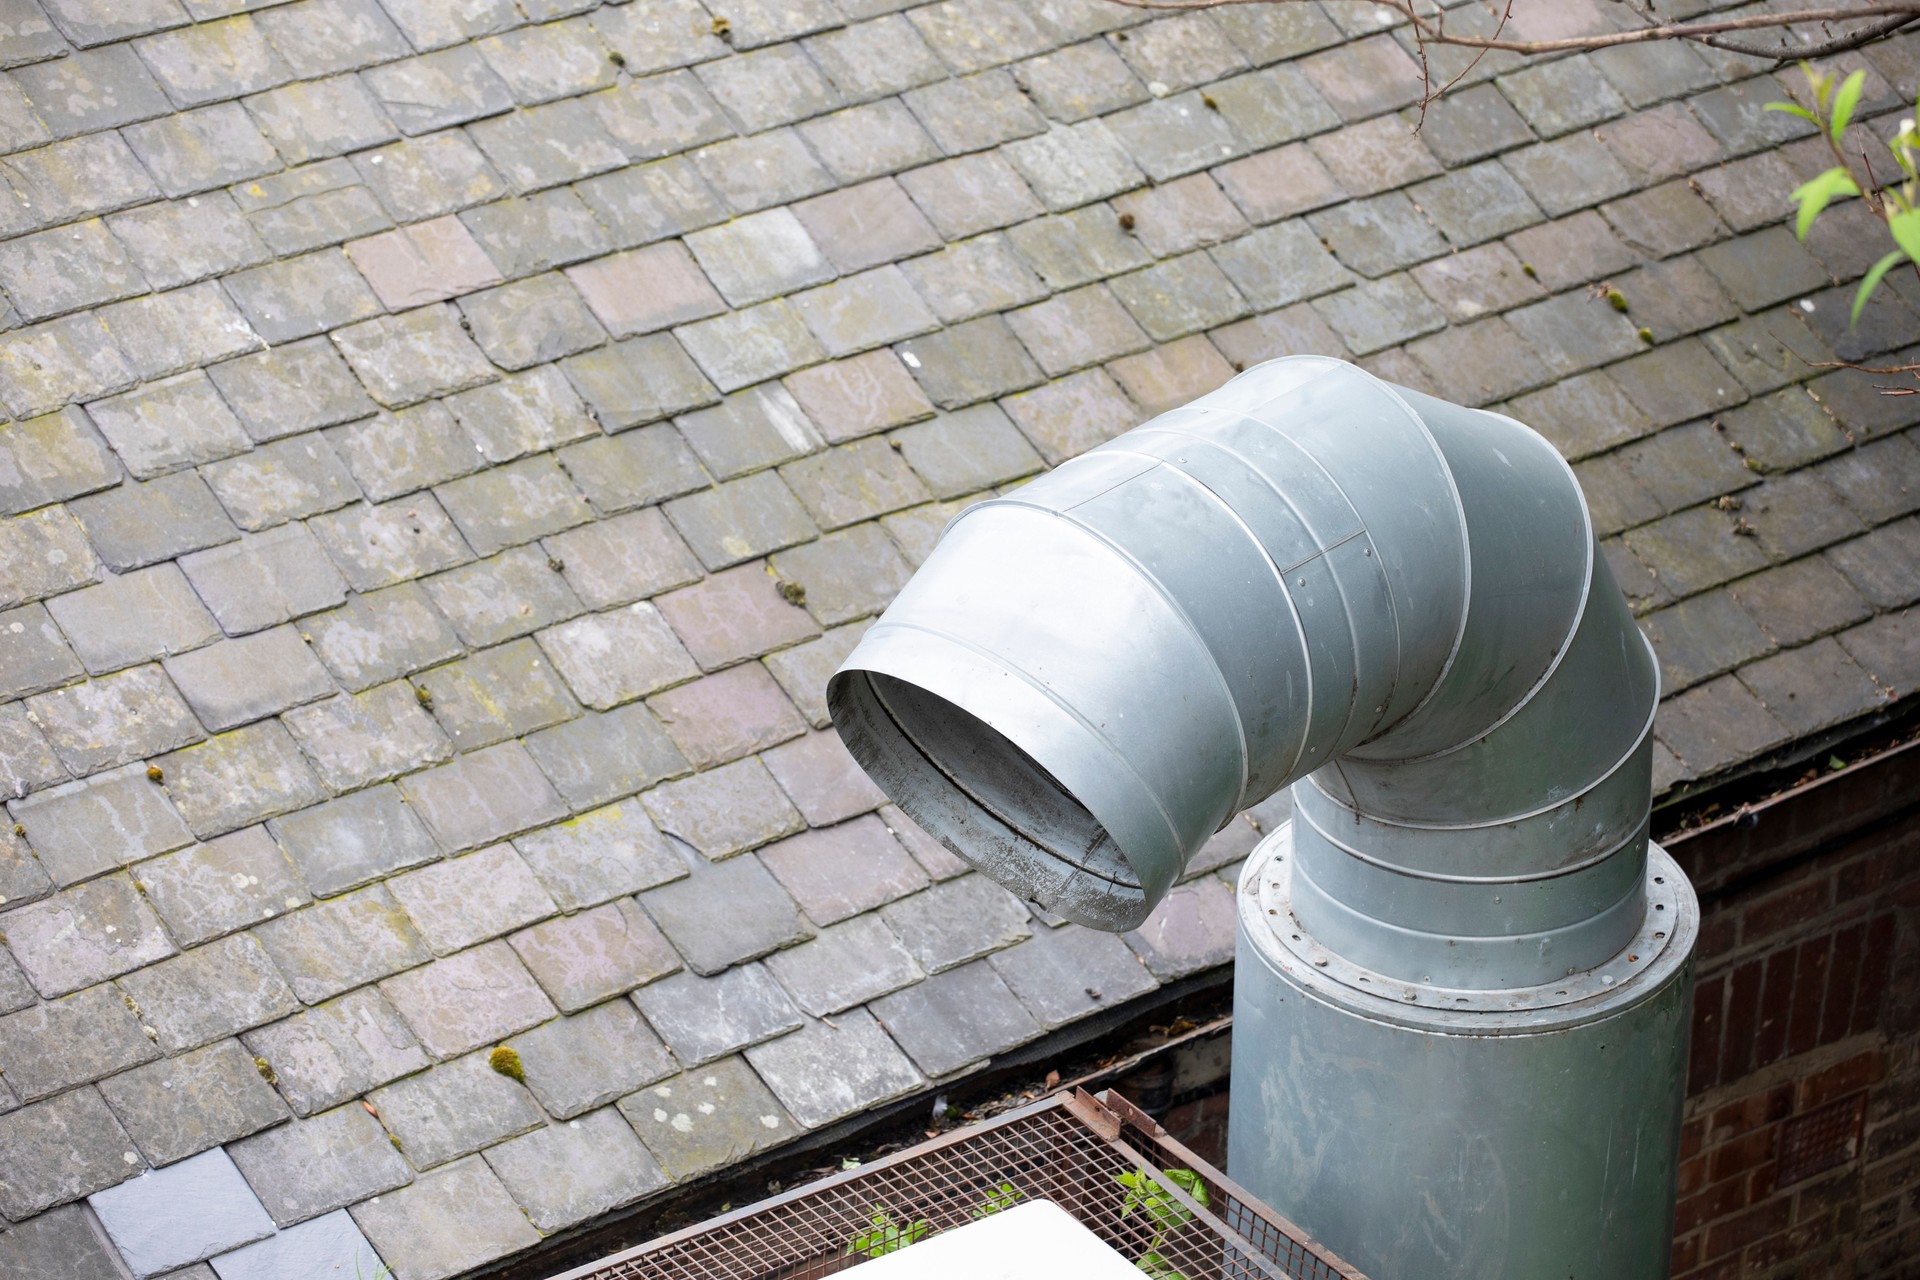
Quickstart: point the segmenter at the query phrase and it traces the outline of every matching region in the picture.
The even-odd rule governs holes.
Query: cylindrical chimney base
[[[1669,1274],[1698,904],[1685,876],[1659,846],[1648,845],[1646,925],[1612,961],[1541,986],[1499,991],[1445,989],[1361,970],[1315,943],[1290,912],[1291,824],[1272,833],[1249,857],[1240,881],[1228,1173],[1373,1280],[1644,1280]]]

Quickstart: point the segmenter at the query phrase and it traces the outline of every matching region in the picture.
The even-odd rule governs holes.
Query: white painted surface
[[[941,1233],[856,1268],[860,1280],[1063,1280],[1141,1280],[1142,1272],[1057,1205],[1043,1201],[1029,1201],[968,1225]]]

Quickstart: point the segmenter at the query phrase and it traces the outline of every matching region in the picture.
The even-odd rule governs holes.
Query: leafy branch
[[[1128,1190],[1119,1217],[1124,1220],[1139,1212],[1148,1220],[1154,1231],[1148,1249],[1136,1262],[1136,1266],[1154,1280],[1188,1280],[1160,1253],[1167,1239],[1193,1220],[1194,1214],[1167,1192],[1147,1169],[1115,1174],[1116,1180]],[[1183,1169],[1162,1170],[1163,1175],[1202,1207],[1209,1204],[1208,1193],[1198,1173]]]
[[[1860,197],[1874,216],[1885,223],[1896,247],[1879,259],[1862,279],[1853,302],[1850,323],[1857,324],[1861,312],[1888,272],[1903,262],[1911,262],[1920,274],[1920,168],[1920,137],[1913,118],[1904,119],[1888,147],[1903,178],[1893,186],[1879,186],[1864,150],[1859,155],[1861,169],[1857,172],[1842,137],[1853,121],[1864,84],[1865,73],[1857,70],[1841,81],[1804,63],[1802,69],[1812,91],[1812,107],[1789,102],[1767,103],[1764,109],[1800,117],[1817,127],[1836,163],[1791,192],[1799,207],[1794,231],[1803,242],[1820,215],[1836,201]]]

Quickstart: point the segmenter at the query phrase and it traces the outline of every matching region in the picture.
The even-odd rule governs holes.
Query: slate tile
[[[1219,879],[1209,878],[1173,888],[1139,929],[1124,935],[1156,978],[1166,981],[1225,963],[1232,958],[1234,942],[1234,906],[1232,890]]]
[[[861,1009],[850,1011],[833,1025],[811,1020],[801,1030],[747,1050],[748,1060],[799,1123],[811,1129],[915,1090],[925,1081],[870,1014]]]
[[[147,778],[144,767],[134,766],[60,785],[11,804],[13,822],[18,823],[54,882],[62,886],[188,844],[192,838],[162,791]]]
[[[1002,151],[1051,212],[1059,212],[1105,198],[1144,183],[1146,178],[1103,120],[1091,120],[1072,125],[1056,125],[1044,134],[1007,143]]]
[[[112,986],[104,983],[61,999],[38,1004],[0,1019],[0,1063],[14,1092],[23,1100],[32,1102],[159,1057],[161,1052],[143,1035],[139,1020]]]
[[[148,1160],[165,1165],[286,1120],[288,1112],[237,1040],[224,1040],[190,1052],[139,1067],[100,1083],[101,1091]]]
[[[638,899],[692,971],[708,976],[803,940],[811,934],[796,914],[790,898],[753,854],[745,854],[716,864],[697,863],[688,878],[646,891]]]
[[[658,240],[725,220],[729,211],[695,166],[682,156],[629,167],[583,181],[574,188],[605,226],[613,247],[624,247]]]
[[[19,1245],[22,1229],[36,1234],[43,1228],[24,1222],[42,1211],[121,1182],[139,1172],[143,1162],[112,1112],[94,1089],[84,1087],[0,1116],[0,1137],[11,1157],[0,1171],[0,1213],[24,1225],[7,1233],[0,1250]]]
[[[687,71],[673,71],[667,74],[635,80],[595,96],[589,101],[603,126],[634,160],[657,159],[736,135],[736,129],[704,83]]]
[[[497,940],[382,981],[380,988],[433,1056],[443,1060],[532,1027],[554,1016],[555,1009],[505,943]]]
[[[123,1265],[85,1207],[75,1203],[44,1212],[0,1235],[0,1266],[8,1267],[8,1274],[54,1277],[65,1280],[120,1280]],[[187,1272],[186,1280],[200,1280]]]
[[[0,627],[4,627],[9,637],[8,645],[0,646],[0,696],[14,697],[56,687],[82,674],[82,669],[44,605],[32,604],[0,614]],[[74,593],[59,599],[72,599],[81,593]]]
[[[1028,936],[1025,908],[1008,892],[979,874],[939,883],[929,890],[883,907],[882,915],[927,972],[938,972],[1008,946]]]
[[[285,1227],[408,1184],[414,1178],[405,1158],[393,1147],[383,1126],[361,1106],[348,1105],[305,1119],[299,1119],[233,1144],[230,1156],[277,1225]]]
[[[938,1077],[1037,1037],[1041,1029],[989,964],[978,962],[934,976],[872,1003],[873,1014],[927,1074]]]
[[[553,914],[557,908],[531,870],[510,845],[500,844],[389,878],[387,886],[436,954],[447,955]]]
[[[10,425],[0,436],[0,510],[15,514],[120,484],[122,473],[111,450],[87,416],[75,407]]]
[[[673,1073],[675,1064],[655,1035],[625,1001],[611,1001],[579,1014],[560,1017],[513,1039],[512,1046],[520,1055],[528,1087],[555,1119],[566,1121]]]
[[[244,529],[257,530],[343,506],[359,498],[360,492],[324,437],[280,440],[241,456],[208,466],[203,473],[233,520]]]
[[[869,624],[858,622],[834,629],[817,638],[768,655],[764,662],[809,722],[817,728],[825,728],[829,723],[824,700],[826,680],[845,658]]]
[[[1878,684],[1896,696],[1909,694],[1920,687],[1920,653],[1915,645],[1910,618],[1903,614],[1889,614],[1844,632],[1840,638],[1842,645],[1861,667],[1871,673]]]
[[[742,133],[754,134],[828,111],[841,104],[839,94],[798,44],[784,43],[705,63],[695,73],[742,127]]]
[[[157,1044],[170,1054],[236,1034],[297,1011],[301,1007],[254,936],[240,933],[200,946],[184,954],[121,977],[119,989],[135,1003],[144,1022],[158,1033]]]
[[[685,248],[675,243],[629,251],[569,269],[567,273],[603,325],[617,338],[644,333],[723,312],[725,305]]]
[[[931,422],[902,429],[894,434],[903,456],[936,497],[945,498],[971,492],[1036,471],[1042,465],[1039,457],[997,405],[986,404],[940,416]]]
[[[869,912],[822,930],[814,940],[770,957],[766,964],[809,1014],[829,1016],[923,980],[921,970],[878,916]]]
[[[508,940],[540,985],[563,1011],[575,1012],[680,968],[681,960],[651,920],[628,898],[529,927]]]
[[[298,77],[303,79],[357,69],[405,56],[410,51],[404,37],[375,0],[347,0],[329,4],[298,4],[262,10],[256,17],[257,24]]]
[[[414,221],[463,209],[509,193],[508,185],[464,132],[450,131],[412,139],[356,155],[352,161],[363,182],[391,215],[402,221]]]
[[[383,1265],[346,1211],[338,1210],[285,1229],[266,1239],[221,1256],[220,1263],[225,1275],[221,1280],[270,1280],[300,1268],[316,1267],[341,1273],[373,1274]],[[207,1280],[182,1274],[174,1280]]]
[[[503,0],[481,0],[456,10],[447,10],[429,0],[383,0],[384,7],[415,48],[431,49],[472,39],[516,24],[518,17],[513,5]]]
[[[470,437],[461,429],[446,406],[436,400],[393,412],[385,411],[327,434],[365,495],[377,503],[477,471],[486,464]]]
[[[705,373],[721,391],[731,391],[780,376],[825,357],[826,353],[786,299],[775,299],[744,311],[719,316],[678,329],[675,335]]]
[[[758,1151],[776,1146],[798,1133],[793,1119],[742,1059],[736,1057],[710,1063],[666,1080],[620,1100],[619,1109],[669,1175],[679,1182],[737,1162]]]
[[[660,334],[617,343],[564,360],[560,366],[587,402],[596,420],[608,431],[620,431],[717,400],[715,390],[672,335]],[[615,487],[651,496],[640,502],[684,491],[695,484],[686,479],[686,467],[659,468],[666,473],[665,485],[643,483],[631,475],[633,466],[620,467],[609,461],[606,469],[614,478],[599,481],[571,466],[577,482],[590,498]],[[642,447],[638,441],[626,441],[619,449],[595,441],[564,453],[563,460],[595,454],[604,460],[618,458],[624,451]]]
[[[182,556],[178,563],[227,634],[245,634],[343,602],[346,585],[306,528],[299,524],[288,524],[265,532],[243,536],[238,542]]]
[[[427,1067],[429,1060],[402,1020],[375,988],[363,988],[247,1034],[243,1037],[248,1049],[268,1062],[279,1082],[278,1087],[297,1116],[316,1115],[379,1086]]]
[[[29,719],[23,706],[16,703],[0,712],[0,789],[15,797],[22,797],[31,792],[67,780],[68,773],[37,726]],[[0,866],[8,866],[10,870],[0,871],[0,898],[21,899],[32,893],[20,878],[45,886],[44,873],[24,870],[33,861],[23,850],[10,848],[0,842]]]
[[[385,887],[379,884],[293,912],[258,927],[255,931],[277,967],[301,999],[310,1005],[427,960],[431,955]]]
[[[464,755],[449,763],[404,779],[401,786],[412,807],[445,847],[452,849],[471,848],[525,831],[566,816],[566,807],[519,742],[506,742]]]
[[[567,583],[589,607],[597,609],[627,603],[699,580],[703,573],[687,548],[659,511],[648,509],[611,517],[547,540],[546,547],[561,564]]]
[[[129,483],[75,500],[68,510],[81,521],[93,546],[109,569],[122,572],[236,540],[240,533],[198,473],[178,472],[149,481]]]
[[[519,103],[537,103],[577,95],[612,84],[617,71],[587,17],[520,28],[476,41],[474,46],[509,85]]]
[[[450,570],[427,581],[427,589],[434,602],[451,621],[464,642],[475,647],[496,645],[580,613],[583,606],[537,544],[512,549],[482,562]]]
[[[642,801],[662,830],[687,842],[709,859],[719,860],[801,829],[805,823],[762,764],[755,759],[746,759],[667,783],[645,794]]]
[[[199,1260],[271,1234],[274,1226],[225,1151],[211,1151],[170,1168],[150,1171],[90,1198],[90,1204],[123,1259],[136,1275],[148,1276]]]
[[[784,381],[812,422],[830,443],[838,443],[933,415],[933,407],[898,357],[889,351],[877,351],[796,372]]]
[[[857,274],[790,299],[809,330],[830,355],[840,356],[905,339],[934,329],[938,322],[899,267],[886,266]]]
[[[27,703],[57,753],[72,772],[82,776],[195,742],[205,735],[172,684],[158,667],[146,665],[34,697]]]
[[[827,925],[893,901],[927,885],[926,876],[887,831],[881,820],[868,816],[831,828],[804,832],[763,848],[761,859],[814,922]]]
[[[861,182],[940,159],[941,150],[899,99],[888,99],[835,112],[800,124],[797,131],[837,180],[847,184]]]
[[[801,734],[805,726],[765,669],[755,664],[746,664],[695,680],[652,698],[648,704],[682,754],[698,769],[710,768]]]
[[[174,101],[184,107],[265,89],[290,77],[291,73],[247,14],[141,38],[136,47]]]
[[[428,1280],[438,1280],[535,1245],[540,1238],[496,1177],[479,1157],[472,1156],[419,1178],[412,1186],[354,1207],[355,1221],[396,1274]]]
[[[1698,775],[1708,775],[1735,761],[1752,757],[1786,740],[1790,732],[1733,676],[1725,676],[1665,701],[1656,727],[1661,740]]]
[[[645,602],[604,613],[591,615],[545,630],[537,638],[577,698],[592,708],[606,710],[697,674],[695,665],[656,608]]]
[[[157,763],[165,772],[169,794],[192,830],[203,838],[231,831],[268,817],[315,804],[327,794],[283,727],[276,721],[267,721],[224,733],[200,744],[160,757]]]
[[[377,408],[360,387],[329,342],[316,338],[275,348],[215,365],[207,372],[253,440],[262,441],[372,415]]]
[[[605,343],[606,335],[586,307],[577,291],[562,277],[549,273],[470,296],[460,302],[464,321],[489,359],[507,369],[520,369],[569,356]],[[482,393],[468,391],[464,396],[473,397]]]
[[[98,219],[22,237],[0,244],[0,278],[20,315],[29,320],[38,320],[145,292],[143,282],[123,249]]]
[[[1043,212],[1028,184],[999,152],[989,152],[959,157],[902,173],[897,180],[921,212],[946,239],[957,240],[988,230],[1026,221]]]
[[[635,74],[689,64],[728,54],[729,46],[713,32],[710,15],[694,0],[670,0],[640,9],[615,8],[596,11],[592,23],[605,42],[625,57],[629,71]]]
[[[607,1211],[667,1185],[667,1177],[618,1112],[608,1107],[562,1125],[556,1124],[488,1149],[486,1159],[516,1196],[537,1228],[549,1232]]]
[[[573,189],[559,188],[522,198],[504,200],[465,211],[460,218],[502,275],[511,280],[602,255],[615,247],[609,233],[586,202]]]
[[[681,434],[712,475],[724,480],[798,457],[820,448],[822,443],[788,391],[776,383],[730,395],[714,407],[685,414],[678,422]]]
[[[686,772],[689,767],[643,704],[634,703],[603,713],[589,712],[571,721],[530,735],[524,744],[573,809],[584,810],[649,787],[660,780]]]
[[[632,998],[681,1063],[693,1065],[706,1063],[800,1026],[802,1021],[791,1000],[761,964],[746,964],[706,978],[688,969],[653,982],[633,993]]]
[[[1719,239],[1724,231],[1712,208],[1693,191],[1688,183],[1676,181],[1631,195],[1603,206],[1601,211],[1630,245],[1654,257],[1664,257],[1695,249]],[[1804,279],[1813,280],[1803,269],[1813,261],[1801,251]],[[1816,288],[1824,280],[1809,285]]]
[[[252,827],[148,861],[137,871],[139,885],[174,937],[188,948],[302,906],[311,900],[308,889],[264,827]]]
[[[403,133],[418,135],[512,109],[514,103],[511,89],[472,46],[458,46],[391,63],[364,72],[363,79]]]
[[[163,665],[202,723],[217,732],[269,716],[334,692],[332,680],[293,627],[281,627],[218,643],[166,659]]]
[[[1055,1028],[1147,993],[1157,986],[1155,979],[1120,937],[1076,925],[1039,931],[1027,941],[992,956],[988,963],[1043,1028]]]
[[[791,493],[774,472],[762,472],[667,502],[665,512],[687,543],[709,570],[719,570],[813,537],[817,531]]]
[[[456,656],[461,650],[456,636],[417,584],[406,583],[364,595],[353,595],[344,608],[306,619],[301,627],[318,655],[345,687],[358,691]]]

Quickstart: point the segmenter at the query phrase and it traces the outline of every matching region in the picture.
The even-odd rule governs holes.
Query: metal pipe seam
[[[853,756],[900,806],[950,848],[1021,894],[1071,919],[1113,931],[1138,925],[1202,844],[1238,810],[1292,781],[1299,814],[1299,920],[1364,968],[1456,987],[1525,987],[1599,960],[1632,937],[1642,902],[1655,666],[1599,551],[1573,472],[1549,444],[1513,420],[1392,387],[1341,361],[1301,356],[1267,363],[1004,496],[968,507],[829,683],[829,710]]]

